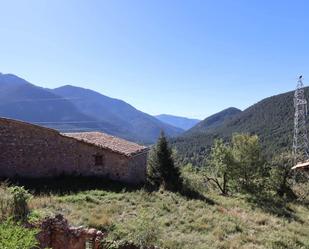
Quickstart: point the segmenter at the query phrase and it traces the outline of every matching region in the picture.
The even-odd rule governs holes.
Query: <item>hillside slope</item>
[[[237,132],[255,134],[259,136],[264,151],[267,155],[271,155],[273,152],[291,148],[292,144],[292,137],[294,112],[293,103],[293,91],[264,99],[248,108],[217,127],[208,131],[197,131],[192,134],[186,134],[179,138],[174,139],[173,143],[181,156],[189,161],[200,164],[208,153],[211,146],[215,138],[222,138],[226,140],[230,138],[232,134]],[[307,99],[309,94],[309,88],[305,88],[305,92]]]
[[[175,136],[181,133],[183,130],[164,123],[149,115],[138,110],[121,100],[113,99],[90,90],[69,86],[62,87],[54,90],[46,89],[32,84],[19,77],[12,74],[0,74],[0,116],[24,121],[52,128],[57,129],[63,132],[82,131],[101,131],[133,141],[143,143],[153,143],[159,135],[161,130],[164,130],[168,136]]]
[[[228,108],[223,110],[206,118],[197,124],[185,133],[186,134],[192,134],[196,133],[209,131],[218,127],[229,120],[236,115],[242,112],[238,109],[234,107],[230,107]]]
[[[0,74],[0,116],[21,120],[46,126],[64,131],[68,130],[72,131],[77,130],[81,130],[85,124],[79,122],[84,121],[89,122],[89,129],[101,130],[115,132],[114,127],[110,124],[102,122],[98,124],[95,119],[88,116],[82,113],[71,103],[67,100],[46,90],[46,89],[36,86],[12,74]]]
[[[175,136],[183,132],[183,130],[162,122],[150,115],[140,111],[122,100],[111,98],[91,90],[68,85],[51,90],[54,93],[68,99],[81,111],[85,114],[106,122],[109,122],[113,124],[124,133],[128,133],[136,140],[145,143],[154,143],[162,130],[169,136]]]
[[[294,249],[309,248],[309,240],[308,236],[309,230],[309,210],[307,206],[296,203],[288,203],[284,201],[280,201],[275,198],[264,199],[259,201],[244,195],[224,196],[214,193],[205,193],[206,199],[190,199],[179,194],[165,191],[152,192],[150,193],[142,190],[126,191],[118,186],[118,190],[114,191],[107,188],[97,188],[75,192],[71,192],[58,194],[38,195],[31,199],[29,205],[32,211],[36,212],[43,217],[55,215],[61,213],[75,226],[82,226],[93,227],[106,230],[111,239],[141,241],[156,244],[159,248],[182,249],[254,249],[281,249],[285,248]],[[195,184],[204,186],[202,179],[199,181],[194,177]]]
[[[197,119],[193,119],[184,117],[177,116],[166,114],[155,115],[156,118],[165,123],[172,125],[172,126],[180,128],[184,130],[188,130],[194,126],[202,120]]]

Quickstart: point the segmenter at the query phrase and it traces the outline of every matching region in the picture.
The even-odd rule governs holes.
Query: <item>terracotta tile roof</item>
[[[79,133],[63,133],[63,135],[74,138],[81,141],[101,147],[128,156],[132,156],[137,154],[148,150],[148,148],[126,140],[99,132],[81,132]]]

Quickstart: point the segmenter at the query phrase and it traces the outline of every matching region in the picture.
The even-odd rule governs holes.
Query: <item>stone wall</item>
[[[143,153],[135,156],[128,162],[128,179],[130,179],[135,178],[137,182],[143,182],[146,178],[146,172],[147,168],[145,167],[141,168],[140,165],[147,165],[147,154]]]
[[[26,123],[13,120],[0,118],[0,177],[50,177],[62,175],[102,176],[115,180],[131,183],[139,183],[145,181],[146,159],[147,155],[145,154],[132,158],[125,156],[121,154],[76,140],[76,139],[67,137],[54,130]],[[103,157],[103,165],[95,165],[95,155],[99,155]]]
[[[37,239],[39,243],[39,248],[43,249],[47,248],[58,249],[110,249],[112,243],[103,240],[107,237],[107,234],[95,229],[91,228],[78,227],[70,226],[65,218],[61,215],[57,215],[53,218],[45,218],[42,222],[35,224],[26,224],[27,228],[38,229]],[[117,246],[118,249],[140,249],[142,248],[131,242],[125,242]],[[145,249],[160,249],[154,246],[150,246],[148,247],[142,247]]]
[[[67,220],[62,217],[62,215],[58,215],[54,218],[47,218],[39,224],[33,225],[28,224],[27,226],[31,228],[36,228],[40,231],[37,236],[37,239],[39,243],[39,248],[66,249],[102,249],[101,242],[106,235],[100,231],[95,229],[89,229],[81,227],[74,227],[69,225]]]

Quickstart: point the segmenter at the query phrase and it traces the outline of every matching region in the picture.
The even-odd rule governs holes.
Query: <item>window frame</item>
[[[94,157],[94,166],[104,166],[104,155],[100,154],[95,154]]]

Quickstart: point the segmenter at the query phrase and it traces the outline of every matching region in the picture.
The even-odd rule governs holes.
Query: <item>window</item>
[[[95,155],[94,158],[95,162],[95,166],[103,166],[103,156],[101,155]]]

